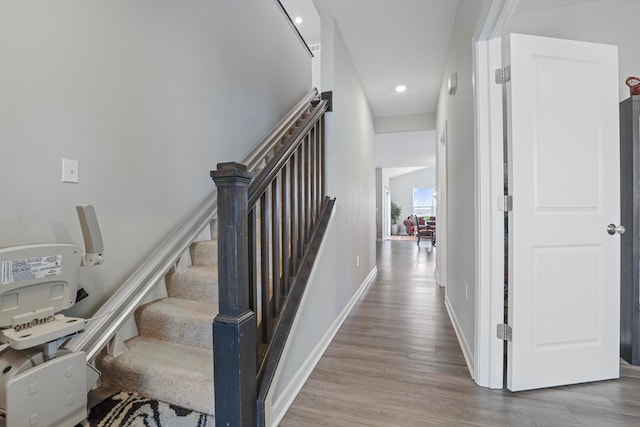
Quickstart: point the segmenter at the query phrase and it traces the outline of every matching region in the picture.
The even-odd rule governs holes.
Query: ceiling
[[[299,16],[303,21],[296,26],[308,44],[320,43],[321,19],[334,17],[356,69],[375,120],[382,118],[416,116],[435,117],[439,94],[459,0],[280,0],[292,19]],[[598,0],[520,0],[516,13],[529,13],[552,8],[566,7]],[[413,157],[413,165],[397,164],[385,154],[375,165],[379,167],[417,166],[434,166],[435,147],[425,147],[419,152],[429,158]],[[404,93],[396,93],[394,89],[400,83],[408,87]],[[395,146],[399,145],[398,139],[389,143]],[[420,143],[425,144],[424,139],[419,139]]]
[[[588,3],[593,2],[599,0],[520,0],[517,9],[516,13],[526,13],[535,12],[548,9],[565,7],[584,3]]]
[[[459,0],[280,0],[292,18],[299,16],[304,20],[297,28],[309,44],[320,41],[320,22],[317,13],[323,16],[334,16],[354,64],[373,114],[375,118],[395,116],[422,115],[435,113],[452,30]],[[405,93],[396,93],[394,89],[399,84],[407,85]]]
[[[334,16],[361,81],[374,118],[429,114],[435,113],[449,45],[457,10],[458,0],[280,0],[292,18],[299,16],[304,20],[297,27],[309,45],[320,42],[320,16]],[[517,13],[528,13],[546,9],[565,7],[597,0],[519,0]],[[408,87],[406,92],[399,94],[393,88],[402,83]]]

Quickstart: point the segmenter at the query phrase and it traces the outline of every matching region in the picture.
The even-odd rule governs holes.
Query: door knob
[[[625,227],[622,225],[617,226],[614,224],[610,224],[607,226],[607,230],[608,234],[613,235],[617,233],[620,234],[624,234],[625,232]]]

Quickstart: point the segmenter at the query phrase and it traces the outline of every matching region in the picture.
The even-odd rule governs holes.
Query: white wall
[[[200,0],[118,0],[34,2],[7,0],[0,3],[0,139],[2,145],[0,233],[3,246],[40,242],[82,242],[74,204],[87,203],[95,205],[105,245],[105,265],[82,271],[81,282],[91,296],[73,307],[80,316],[93,312],[179,222],[210,193],[214,185],[208,174],[221,161],[240,160],[310,88],[311,61],[275,1],[211,2]],[[80,184],[61,184],[61,158],[79,160]]]
[[[424,114],[412,115],[379,117],[375,119],[374,128],[376,134],[392,132],[401,132],[427,130],[435,129],[436,117],[435,113],[426,113]]]
[[[384,215],[388,215],[388,218],[386,220],[380,219],[383,224],[384,229],[382,235],[378,235],[377,238],[383,239],[391,234],[391,225],[390,212],[392,197],[390,187],[390,182],[391,176],[389,172],[391,170],[388,168],[381,168],[381,191],[377,196],[382,199],[383,210],[380,216]],[[389,200],[385,201],[385,192],[388,199]]]
[[[320,92],[322,92],[321,65],[322,52],[318,51],[313,54],[312,63],[312,87],[316,88]]]
[[[382,240],[385,233],[384,227],[385,223],[383,217],[386,213],[386,210],[384,206],[384,200],[385,184],[388,188],[388,183],[383,182],[383,168],[376,168],[375,171],[376,188],[375,186],[376,198],[375,206],[376,212],[376,236],[377,240]]]
[[[327,193],[336,199],[335,214],[328,231],[328,237],[318,262],[318,267],[308,286],[305,302],[299,309],[293,332],[289,340],[289,346],[280,363],[280,370],[272,388],[268,403],[273,404],[274,418],[281,415],[313,369],[315,357],[319,357],[335,332],[341,318],[355,300],[371,272],[375,270],[375,175],[373,145],[374,136],[372,115],[354,67],[337,25],[332,17],[323,16],[320,10],[322,21],[322,87],[333,92],[334,111],[326,114]],[[356,267],[356,256],[361,263]]]
[[[437,111],[437,135],[442,135],[447,121],[448,140],[447,145],[447,163],[437,165],[446,169],[446,177],[440,176],[440,181],[444,178],[447,190],[446,230],[438,229],[438,240],[446,239],[446,255],[447,275],[446,300],[455,327],[460,335],[462,348],[469,356],[473,356],[475,315],[475,222],[474,199],[475,190],[474,181],[474,132],[472,38],[480,14],[486,1],[468,0],[461,0],[459,5],[442,82]],[[457,72],[458,86],[455,96],[448,95],[447,84],[448,75]],[[443,255],[438,251],[438,258]]]
[[[435,167],[430,167],[406,174],[397,176],[390,179],[389,183],[391,194],[391,198],[401,209],[401,214],[398,222],[400,226],[399,230],[402,235],[405,231],[403,224],[403,220],[413,214],[413,188],[435,188],[436,182],[436,171]]]
[[[376,167],[390,168],[391,167],[434,167],[436,163],[436,157],[435,153],[436,145],[436,135],[435,130],[424,130],[420,131],[412,131],[375,134],[375,163]]]
[[[630,76],[640,77],[640,56],[638,52],[638,42],[640,38],[640,26],[637,21],[640,14],[640,2],[636,0],[595,0],[586,3],[558,8],[526,13],[516,12],[511,21],[509,31],[519,33],[594,42],[617,45],[619,49],[619,99],[623,100],[629,97],[629,89],[625,82],[626,78]]]

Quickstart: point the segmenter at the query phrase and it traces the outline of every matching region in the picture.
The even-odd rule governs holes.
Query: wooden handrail
[[[307,136],[313,127],[320,119],[327,109],[328,105],[326,102],[320,102],[314,108],[311,113],[301,125],[291,136],[264,168],[255,178],[250,184],[248,205],[252,206],[256,204],[260,195],[263,194],[267,187],[275,178],[280,172],[285,164],[299,147],[303,138]]]

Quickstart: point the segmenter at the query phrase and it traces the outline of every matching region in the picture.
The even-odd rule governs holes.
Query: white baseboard
[[[441,287],[442,287],[446,286],[442,283],[441,282],[440,276],[438,271],[437,268],[434,271],[434,277],[437,285]]]
[[[280,422],[297,396],[315,367],[326,350],[348,315],[357,302],[364,291],[374,278],[377,272],[377,267],[375,266],[357,290],[320,341],[286,387],[271,409],[271,426],[277,426]]]
[[[459,342],[467,365],[472,378],[475,378],[474,363],[473,354],[469,345],[463,333],[459,322],[450,304],[448,296],[445,296],[445,305],[450,319]]]

